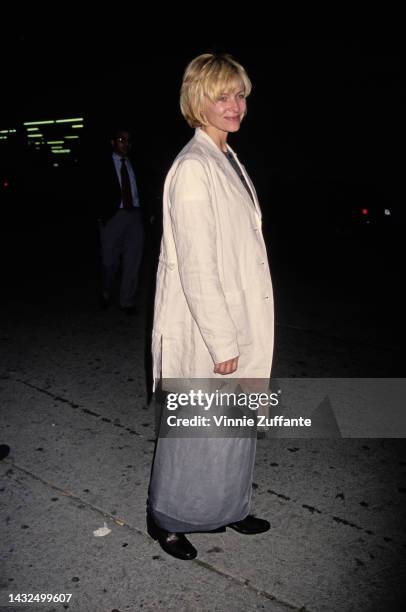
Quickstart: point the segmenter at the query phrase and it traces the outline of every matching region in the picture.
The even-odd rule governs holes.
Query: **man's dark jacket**
[[[94,191],[90,189],[91,204],[95,213],[96,217],[101,219],[104,224],[114,215],[119,208],[122,198],[121,187],[111,153],[95,167],[92,172],[93,176],[92,182],[95,186]],[[136,167],[131,158],[127,158],[130,160],[136,178],[137,186],[138,187]]]

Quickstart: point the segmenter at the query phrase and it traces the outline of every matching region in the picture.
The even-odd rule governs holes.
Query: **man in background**
[[[116,128],[111,135],[112,153],[106,161],[105,167],[99,167],[97,171],[98,175],[96,179],[97,189],[96,204],[100,233],[101,252],[102,262],[102,288],[100,300],[102,308],[107,308],[111,303],[114,280],[121,266],[120,300],[120,308],[129,315],[136,314],[136,291],[144,241],[144,233],[137,185],[134,171],[130,158],[132,143],[131,134],[126,128]]]

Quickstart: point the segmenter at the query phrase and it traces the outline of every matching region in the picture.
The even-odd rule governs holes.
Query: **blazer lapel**
[[[212,140],[204,131],[197,127],[195,134],[195,138],[199,141],[199,143],[207,147],[211,156],[215,157],[217,164],[234,185],[245,200],[251,209],[254,205],[254,210],[259,216],[261,219],[261,213],[257,197],[251,181],[247,173],[242,165],[239,161],[237,156],[230,146],[227,145],[228,150],[232,153],[249,187],[253,197],[252,200],[246,189],[230,162],[222,152],[218,148]]]
[[[237,175],[234,169],[235,168],[231,168],[232,172],[238,183],[241,191],[243,191],[245,196],[248,197],[251,206],[254,205],[255,210],[261,218],[261,212],[256,192],[252,182],[246,171],[244,166],[242,165],[233,149],[227,144],[228,150],[233,154],[234,158],[238,165],[243,175],[252,195],[252,200],[250,197],[240,178]],[[227,159],[227,161],[230,166],[230,163]]]

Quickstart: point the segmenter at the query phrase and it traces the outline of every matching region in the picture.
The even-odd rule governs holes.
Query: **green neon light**
[[[69,149],[52,149],[52,153],[57,154],[61,154],[59,153],[66,154],[71,152],[71,150]]]
[[[72,128],[82,128],[84,127],[83,124],[78,124],[76,125],[72,125]]]
[[[47,141],[47,144],[51,145],[58,144],[64,144],[64,141],[62,140],[58,140],[60,141]]]
[[[27,136],[28,138],[33,137],[37,138],[39,137],[43,137],[43,134],[39,133],[35,132],[37,133],[29,134]]]
[[[66,139],[79,139],[79,136],[77,135],[69,135],[64,137]]]
[[[5,140],[9,137],[6,136],[0,136],[0,140]]]
[[[37,127],[31,127],[26,129],[28,130],[26,131],[37,131],[40,129]]]
[[[56,123],[71,123],[85,120],[82,117],[80,118],[64,119],[56,120]]]
[[[7,130],[2,130],[1,129],[0,134],[8,134],[9,131]]]
[[[25,121],[23,125],[27,126],[30,125],[41,125],[52,124],[56,122],[53,120],[47,120],[45,121],[40,121],[26,122]]]

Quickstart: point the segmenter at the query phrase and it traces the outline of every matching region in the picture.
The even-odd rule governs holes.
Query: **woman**
[[[273,295],[266,250],[261,230],[261,214],[255,190],[244,167],[227,143],[228,134],[237,132],[246,113],[246,99],[252,88],[245,69],[229,55],[202,54],[187,66],[182,83],[180,103],[182,113],[189,125],[195,129],[195,135],[176,158],[166,178],[163,207],[163,235],[157,278],[152,346],[155,380],[235,377],[247,379],[269,379],[273,352]],[[160,438],[157,444],[149,492],[147,521],[149,534],[170,554],[181,559],[193,559],[197,552],[184,533],[224,530],[228,526],[243,534],[262,533],[270,528],[269,522],[249,515],[256,441],[256,437],[226,438]]]

